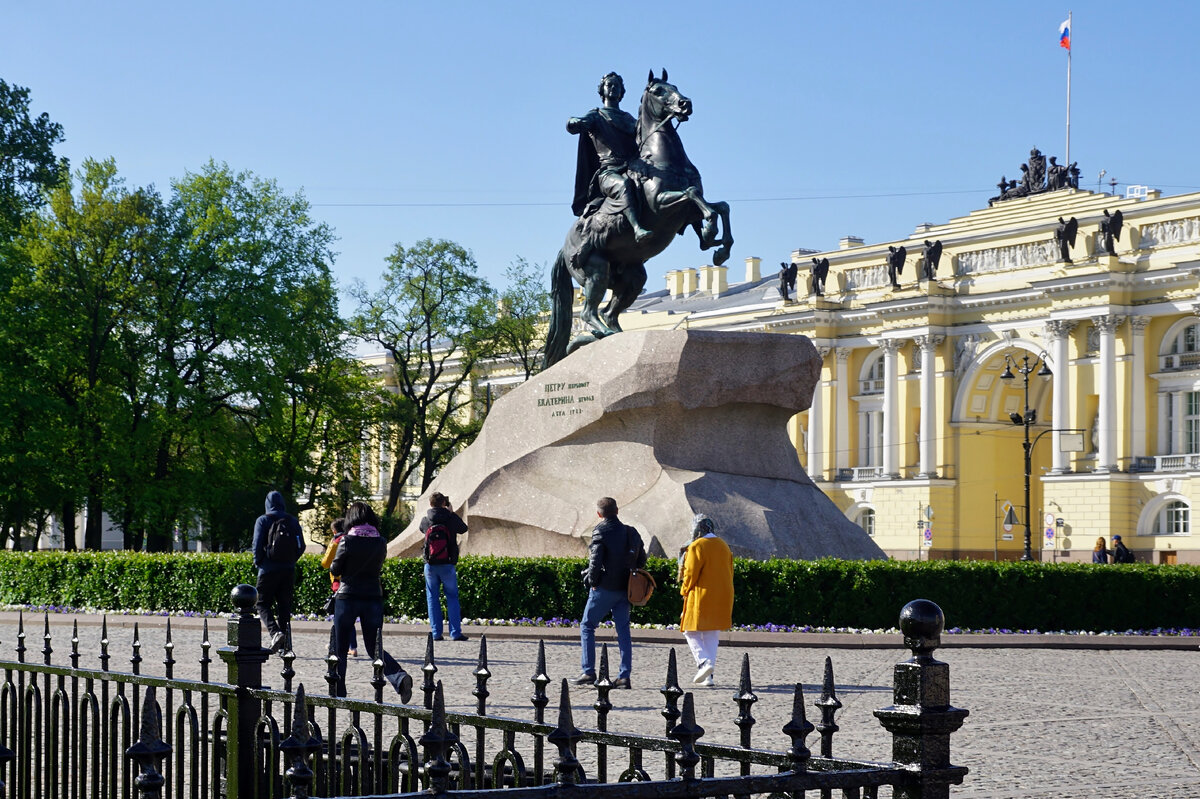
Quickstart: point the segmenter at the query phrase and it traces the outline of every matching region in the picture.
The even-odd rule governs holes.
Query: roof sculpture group
[[[998,195],[989,199],[989,205],[1002,201],[1068,188],[1079,189],[1080,170],[1076,161],[1066,165],[1059,165],[1055,156],[1047,158],[1035,146],[1030,152],[1029,160],[1020,167],[1022,174],[1020,181],[1009,180],[1003,175],[997,186],[1000,191]]]
[[[1116,257],[1115,242],[1119,240],[1123,224],[1123,213],[1119,208],[1111,215],[1108,209],[1104,209],[1099,231],[1107,255]],[[1054,237],[1060,248],[1060,262],[1073,263],[1070,257],[1070,249],[1075,246],[1078,232],[1078,221],[1073,215],[1068,221],[1059,216],[1057,226],[1054,233]]]

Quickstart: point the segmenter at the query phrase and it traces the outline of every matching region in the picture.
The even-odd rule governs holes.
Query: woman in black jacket
[[[384,676],[398,693],[403,703],[409,703],[412,691],[412,677],[385,651],[375,653],[377,638],[383,622],[383,593],[380,575],[386,552],[386,543],[379,532],[379,520],[374,510],[365,502],[355,501],[349,505],[345,518],[345,532],[330,566],[330,573],[340,579],[334,610],[335,647],[338,660],[337,696],[346,697],[345,679],[348,649],[356,617],[360,620],[363,643],[373,661],[377,656],[384,661]]]

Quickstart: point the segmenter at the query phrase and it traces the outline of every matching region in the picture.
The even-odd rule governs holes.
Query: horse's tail
[[[546,369],[564,358],[567,352],[572,324],[572,313],[574,294],[574,284],[566,263],[566,257],[564,250],[560,249],[551,272],[551,308],[548,332],[543,354],[542,369]]]

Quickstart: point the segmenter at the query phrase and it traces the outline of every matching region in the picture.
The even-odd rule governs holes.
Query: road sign
[[[1046,513],[1044,516],[1044,522],[1047,527],[1055,525],[1055,518],[1053,513]]]
[[[1002,525],[1005,532],[1010,532],[1018,523],[1013,506],[1008,505],[1006,512],[1003,519]]]
[[[924,530],[923,537],[923,546],[927,547],[931,547],[933,537],[932,530],[931,526],[926,526]]]
[[[1001,540],[1006,541],[1010,541],[1014,540],[1014,536],[1010,533],[1006,533],[1001,535]]]
[[[1054,527],[1046,527],[1045,532],[1046,540],[1052,542],[1055,536]]]

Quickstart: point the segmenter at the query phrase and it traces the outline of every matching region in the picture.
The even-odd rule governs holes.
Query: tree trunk
[[[77,551],[77,530],[75,510],[76,510],[74,503],[70,499],[63,502],[61,511],[60,524],[62,530],[64,551]]]

